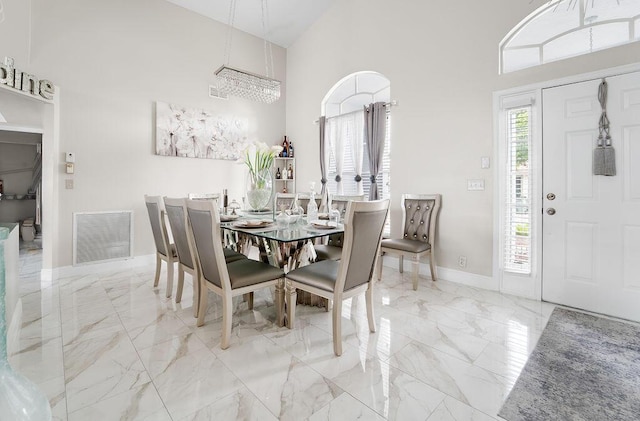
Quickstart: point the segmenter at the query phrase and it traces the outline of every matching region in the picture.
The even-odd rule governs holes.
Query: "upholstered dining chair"
[[[344,240],[344,233],[330,235],[325,244],[318,244],[314,245],[318,261],[323,260],[340,260],[342,253],[342,248]],[[344,219],[349,201],[361,201],[365,200],[365,194],[360,195],[332,195],[330,198],[330,207],[335,207],[340,213],[342,221]]]
[[[311,194],[310,192],[301,192],[297,193],[299,205],[303,208],[305,213],[306,213]],[[319,210],[320,209],[322,200],[320,193],[314,193],[314,197]]]
[[[393,254],[399,256],[399,272],[403,273],[403,263],[404,257],[412,258],[413,266],[412,280],[414,291],[418,288],[419,265],[421,257],[428,256],[432,281],[437,281],[437,270],[435,248],[437,222],[441,204],[441,194],[404,194],[402,198],[403,222],[403,238],[383,239],[381,245],[381,258],[379,262],[379,280],[382,274],[382,255],[387,254]]]
[[[177,251],[175,245],[170,242],[165,220],[165,211],[162,198],[161,196],[151,196],[145,195],[145,203],[147,208],[150,221],[156,249],[156,269],[154,281],[154,287],[158,287],[162,261],[167,262],[167,280],[166,297],[171,297],[173,289],[173,281],[174,263],[178,261]]]
[[[165,209],[174,240],[177,251],[178,261],[178,282],[176,294],[176,303],[180,303],[183,289],[185,272],[190,274],[193,280],[193,299],[194,317],[197,317],[200,292],[197,271],[197,266],[191,253],[189,245],[189,233],[187,229],[188,222],[187,217],[186,203],[184,198],[172,198],[164,197],[164,203]],[[246,256],[227,248],[223,248],[226,263],[237,260],[246,259]]]
[[[294,201],[296,195],[292,193],[284,193],[278,192],[277,191],[275,200],[276,206],[276,211],[279,211],[283,208],[288,210]]]
[[[195,258],[198,270],[200,297],[197,326],[203,326],[208,297],[206,292],[210,290],[221,296],[223,305],[221,349],[226,349],[229,345],[232,326],[232,300],[234,296],[247,294],[265,287],[276,286],[276,301],[277,323],[282,325],[283,295],[283,289],[284,277],[283,270],[264,263],[249,259],[239,260],[227,263],[224,255],[220,230],[220,214],[213,201],[187,200],[186,204],[189,223],[191,252]],[[251,299],[249,305],[250,310],[253,304]]]
[[[369,328],[372,333],[376,331],[373,309],[373,282],[382,234],[388,211],[389,200],[377,201],[349,201],[345,217],[345,239],[342,251],[342,257],[339,261],[331,260],[320,261],[291,271],[286,274],[286,287],[285,298],[287,309],[288,327],[293,328],[295,319],[296,288],[328,299],[333,300],[332,317],[334,353],[339,357],[342,352],[341,317],[343,300],[365,293]]]

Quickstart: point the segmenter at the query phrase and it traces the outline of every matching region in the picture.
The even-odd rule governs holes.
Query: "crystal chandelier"
[[[268,17],[267,0],[261,0],[262,8],[262,18],[265,64],[265,76],[260,75],[228,66],[229,62],[233,27],[235,16],[236,0],[231,0],[229,14],[229,22],[225,50],[225,64],[215,71],[219,92],[223,94],[230,95],[268,104],[275,102],[280,98],[280,88],[281,82],[268,76],[270,68],[273,75],[273,55],[271,43],[267,41],[267,21]]]

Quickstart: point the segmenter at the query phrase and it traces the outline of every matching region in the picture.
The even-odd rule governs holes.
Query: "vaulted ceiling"
[[[268,40],[285,48],[289,46],[328,9],[333,0],[267,0],[268,12]],[[237,0],[235,16],[233,27],[264,39],[264,34],[262,22],[262,0]],[[229,24],[229,15],[231,0],[166,0],[170,2],[225,24]]]

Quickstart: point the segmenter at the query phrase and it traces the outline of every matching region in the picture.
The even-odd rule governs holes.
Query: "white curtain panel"
[[[336,169],[336,193],[340,195],[344,194],[342,181],[344,158],[344,142],[342,132],[344,125],[342,120],[339,115],[338,117],[327,119],[328,127],[327,136],[331,151],[335,161]]]
[[[355,183],[357,187],[357,194],[364,194],[363,181],[357,182],[351,178],[347,180],[343,179],[344,173],[345,162],[349,161],[349,167],[354,166],[348,170],[354,170],[357,175],[362,175],[364,145],[364,111],[357,111],[327,119],[326,139],[329,146],[335,163],[336,173],[336,194],[343,196],[345,183]],[[346,156],[347,152],[351,156]]]
[[[349,137],[351,145],[351,149],[353,156],[353,161],[356,175],[362,176],[362,175],[364,140],[364,111],[359,111],[344,117],[352,117],[353,132]],[[359,182],[355,180],[357,188],[357,195],[364,194],[363,184],[361,178]]]

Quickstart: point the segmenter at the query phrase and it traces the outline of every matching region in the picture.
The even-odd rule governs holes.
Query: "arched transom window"
[[[518,24],[500,43],[500,72],[505,73],[600,50],[640,40],[640,0],[552,0],[538,9]]]

